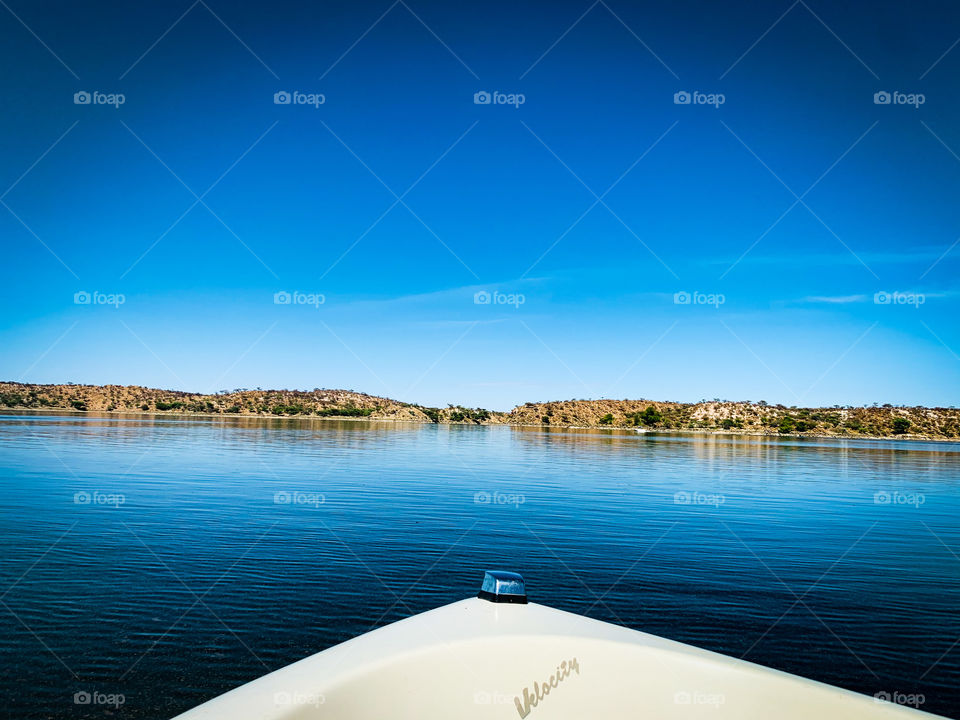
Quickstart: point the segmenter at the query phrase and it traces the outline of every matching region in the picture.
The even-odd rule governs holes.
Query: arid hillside
[[[64,409],[95,412],[194,413],[275,416],[302,416],[379,419],[429,423],[434,422],[474,424],[504,422],[506,414],[454,406],[435,408],[409,404],[353,391],[318,389],[311,391],[242,389],[214,394],[203,394],[147,388],[138,386],[40,385],[5,382],[0,384],[0,407],[40,409]]]
[[[859,437],[891,437],[945,439],[960,439],[960,410],[953,408],[899,407],[888,406],[876,407],[797,408],[760,403],[717,401],[694,403],[681,403],[640,400],[575,400],[541,403],[529,403],[515,408],[509,415],[509,424],[596,427],[625,427],[652,430],[679,430]]]
[[[850,437],[896,437],[908,439],[960,440],[960,409],[898,406],[803,408],[758,403],[721,401],[683,403],[640,400],[576,400],[523,404],[506,413],[450,405],[444,408],[427,407],[345,390],[315,389],[311,391],[242,389],[211,394],[200,394],[132,386],[42,385],[0,382],[0,407],[28,409],[63,409],[76,411],[352,418],[450,424],[500,424],[569,427],[624,428],[652,431],[679,431]]]

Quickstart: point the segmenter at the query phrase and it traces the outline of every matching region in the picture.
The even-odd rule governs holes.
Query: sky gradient
[[[960,338],[957,281],[960,264],[960,10],[946,2],[834,4],[822,2],[552,3],[268,3],[183,2],[140,5],[5,0],[1,8],[0,233],[5,270],[0,290],[0,378],[20,381],[134,384],[197,391],[243,388],[350,388],[413,402],[508,409],[516,403],[573,398],[748,399],[796,405],[870,404],[955,405],[960,401]],[[476,104],[476,92],[523,94],[523,104]],[[76,103],[79,92],[123,95],[123,104]],[[276,104],[278,92],[323,95],[313,104]],[[683,103],[683,92],[723,96],[713,104]]]

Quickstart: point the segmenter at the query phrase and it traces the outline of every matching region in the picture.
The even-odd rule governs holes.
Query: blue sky
[[[86,4],[12,1],[1,9],[0,236],[6,272],[0,288],[0,378],[30,382],[120,383],[203,391],[240,387],[343,387],[429,404],[455,403],[501,409],[526,401],[594,397],[694,400],[717,397],[815,405],[879,403],[954,405],[960,400],[958,301],[960,154],[960,11],[943,3],[751,3],[509,3],[226,3]],[[277,92],[323,95],[323,104],[276,104]],[[523,104],[475,103],[477,92],[523,95]],[[103,93],[88,104],[75,104],[77,92]],[[95,101],[119,93],[120,106]]]

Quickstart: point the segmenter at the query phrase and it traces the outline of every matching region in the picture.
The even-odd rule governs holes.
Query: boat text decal
[[[559,664],[555,673],[542,682],[537,681],[533,683],[532,687],[524,687],[523,692],[523,699],[519,696],[515,696],[515,705],[521,718],[526,718],[530,711],[549,695],[552,690],[558,687],[559,683],[569,677],[573,672],[580,673],[579,663],[576,657],[568,661],[564,661]]]

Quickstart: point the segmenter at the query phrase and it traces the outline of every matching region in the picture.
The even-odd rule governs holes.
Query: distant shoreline
[[[879,436],[867,435],[845,435],[810,432],[802,433],[786,433],[714,428],[652,428],[640,433],[629,427],[514,423],[509,422],[499,423],[427,423],[391,417],[358,417],[336,416],[319,417],[310,415],[288,416],[279,416],[271,414],[233,414],[165,411],[113,410],[80,411],[67,408],[14,408],[0,406],[0,415],[4,411],[81,417],[144,416],[183,420],[194,418],[247,419],[286,421],[295,421],[375,423],[379,422],[422,426],[430,424],[453,426],[499,426],[515,428],[568,430],[606,430],[627,436],[658,435],[701,435],[706,436],[799,439],[816,439],[960,443],[960,438],[933,437],[913,434]]]
[[[804,437],[918,440],[960,442],[960,409],[896,406],[809,408],[720,400],[687,403],[647,400],[571,400],[521,404],[506,412],[450,405],[441,409],[348,390],[315,388],[311,391],[291,390],[236,389],[207,394],[133,386],[56,384],[42,385],[0,381],[0,408],[58,412],[67,411],[181,417],[200,416],[359,420],[466,425],[507,425],[519,427],[547,427],[601,429],[647,432],[677,432],[768,437]]]

